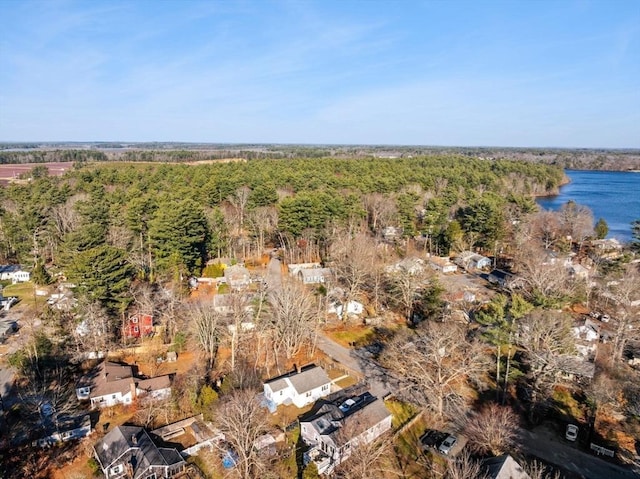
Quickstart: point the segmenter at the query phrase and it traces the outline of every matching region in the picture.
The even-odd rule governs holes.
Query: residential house
[[[153,316],[149,314],[137,313],[130,316],[129,317],[123,328],[125,337],[128,338],[137,338],[146,337],[152,335],[154,331],[153,324]]]
[[[509,455],[500,456],[491,458],[484,461],[483,465],[489,479],[531,479],[522,466]]]
[[[283,404],[293,404],[299,408],[303,407],[316,401],[321,398],[330,394],[331,384],[331,380],[326,373],[321,367],[315,365],[311,365],[299,371],[294,371],[279,377],[271,379],[264,383],[264,395],[266,400],[276,407]]]
[[[78,400],[89,400],[92,408],[113,406],[119,404],[131,404],[135,399],[158,400],[169,397],[171,392],[171,379],[168,375],[147,379],[134,377],[131,366],[104,360],[99,366],[81,379],[76,386],[76,396]]]
[[[594,255],[600,258],[605,259],[614,259],[618,258],[622,256],[622,252],[623,246],[618,240],[614,239],[602,239],[598,240],[594,240],[590,242],[591,250]]]
[[[577,356],[566,354],[564,355],[560,355],[556,358],[556,362],[561,372],[560,377],[568,381],[575,382],[585,382],[589,383],[593,378],[595,373],[595,363],[582,356]]]
[[[254,310],[252,302],[254,299],[254,295],[250,294],[243,294],[241,295],[236,293],[232,294],[218,293],[213,296],[213,306],[215,311],[220,314],[225,315],[233,314],[236,309],[242,308],[247,315],[251,316]]]
[[[310,262],[308,263],[291,263],[287,265],[288,274],[292,277],[297,278],[300,270],[305,269],[318,269],[323,268],[319,262]]]
[[[464,251],[457,255],[455,259],[455,263],[462,268],[466,270],[480,270],[489,268],[491,265],[491,260],[484,256],[474,252],[470,251]]]
[[[493,269],[487,278],[490,283],[495,284],[503,288],[510,288],[515,285],[516,279],[515,275],[506,271],[498,269]]]
[[[159,438],[164,442],[170,442],[179,437],[180,443],[186,448],[179,452],[184,457],[186,457],[197,454],[200,449],[205,448],[212,449],[217,444],[225,440],[225,436],[209,422],[204,420],[202,414],[187,418],[151,431],[151,438],[155,437]]]
[[[95,444],[93,449],[95,457],[106,479],[158,479],[163,478],[168,479],[176,477],[184,471],[186,463],[176,448],[157,447],[144,428],[136,426],[118,426],[111,431]]]
[[[346,310],[347,316],[357,316],[361,315],[364,311],[364,305],[357,301],[349,301],[346,305]],[[330,303],[327,309],[327,313],[332,314],[336,314],[340,318],[342,318],[343,313],[345,305],[337,301],[335,301]]]
[[[586,318],[577,322],[572,329],[572,333],[576,339],[575,343],[576,349],[581,355],[587,358],[591,358],[595,357],[597,347],[597,343],[601,336],[602,324],[598,321],[594,320],[590,318]]]
[[[243,288],[247,286],[251,283],[251,276],[249,270],[243,266],[239,265],[234,265],[228,267],[224,269],[224,277],[227,283],[231,288],[235,289],[239,289]]]
[[[305,462],[312,460],[317,464],[319,473],[330,473],[333,468],[348,458],[353,448],[372,442],[392,427],[392,416],[383,401],[366,392],[351,396],[350,389],[340,391],[331,401],[325,401],[307,414],[300,418],[301,438],[311,449],[305,456]]]
[[[34,445],[41,447],[52,445],[59,442],[64,442],[75,439],[80,439],[89,435],[92,431],[91,419],[88,414],[77,416],[58,416],[46,426],[46,431],[43,437],[34,442]]]
[[[575,263],[570,263],[567,267],[568,272],[571,277],[576,279],[583,280],[588,280],[590,272],[588,269],[580,264]]]
[[[387,273],[394,273],[405,272],[411,275],[419,274],[423,272],[425,268],[425,264],[423,260],[419,258],[415,257],[406,257],[397,263],[386,268]]]
[[[451,262],[449,257],[444,257],[430,256],[429,259],[429,264],[431,268],[437,271],[444,273],[453,273],[457,271],[457,265]]]
[[[322,284],[328,282],[331,276],[331,269],[327,268],[302,268],[304,269],[299,269],[296,277],[304,284]]]
[[[11,280],[13,284],[20,282],[26,282],[30,281],[30,272],[24,271],[20,265],[0,265],[0,280]]]

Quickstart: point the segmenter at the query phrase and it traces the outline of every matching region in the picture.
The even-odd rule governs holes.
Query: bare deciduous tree
[[[524,470],[528,475],[531,479],[561,479],[561,475],[558,471],[554,471],[549,468],[542,463],[536,460],[526,463],[523,467]]]
[[[518,419],[516,414],[508,406],[500,406],[494,403],[485,406],[468,421],[465,429],[465,433],[473,450],[481,454],[490,454],[494,456],[498,456],[512,450],[514,446],[517,433]]]
[[[534,240],[536,244],[547,250],[556,244],[561,239],[561,225],[557,213],[550,211],[542,211],[529,216],[520,231],[524,236],[525,240]]]
[[[284,281],[282,287],[272,292],[269,297],[270,308],[268,312],[270,321],[270,328],[273,339],[273,347],[276,352],[283,353],[289,359],[296,355],[301,349],[312,337],[318,317],[318,311],[315,305],[315,300],[298,282]]]
[[[387,226],[390,226],[397,214],[397,209],[394,200],[379,193],[372,193],[364,196],[363,201],[364,206],[367,213],[369,226],[372,232],[376,234],[382,229]]]
[[[86,299],[81,297],[77,309],[81,312],[82,322],[79,326],[74,328],[73,333],[79,349],[81,353],[92,352],[106,352],[114,341],[114,325],[112,320],[104,308],[99,302]]]
[[[260,254],[264,250],[266,237],[274,232],[277,226],[278,218],[278,213],[276,208],[272,206],[263,206],[255,209],[249,213],[249,220],[252,225],[257,238],[258,247],[258,251]]]
[[[375,440],[367,443],[362,441],[355,445],[349,447],[349,456],[335,470],[336,477],[343,479],[385,479],[399,475],[394,466],[392,458],[393,450],[393,438],[389,433]],[[352,438],[347,426],[345,431],[340,431],[339,437]]]
[[[215,363],[216,356],[222,334],[222,327],[223,319],[219,313],[215,311],[213,304],[201,302],[192,303],[187,311],[188,316],[192,324],[195,336],[207,359],[208,368],[212,369]]]
[[[558,213],[560,220],[562,230],[564,235],[580,245],[588,237],[594,235],[594,221],[592,212],[588,207],[578,204],[573,201],[569,201],[563,205]]]
[[[605,278],[604,283],[599,289],[599,296],[606,311],[614,318],[613,325],[613,348],[612,361],[620,360],[629,341],[640,340],[640,275],[635,265],[629,265],[621,274]]]
[[[226,441],[237,455],[236,466],[231,473],[242,479],[251,479],[264,476],[266,464],[254,446],[258,438],[269,431],[268,417],[257,399],[257,392],[253,390],[236,390],[222,401],[214,420],[216,425],[225,436]]]
[[[422,291],[427,287],[430,276],[425,270],[416,271],[406,270],[401,268],[387,275],[388,290],[392,299],[396,303],[402,308],[405,319],[409,322],[411,322],[413,310],[416,303],[419,299]]]
[[[347,305],[356,298],[365,286],[370,275],[372,267],[375,263],[375,245],[371,237],[363,233],[353,233],[347,230],[342,230],[337,232],[332,241],[330,256],[332,261],[332,267],[338,280],[344,288],[343,307],[343,319],[347,320]]]
[[[489,476],[482,471],[482,467],[480,462],[473,459],[468,452],[464,451],[454,460],[447,461],[446,473],[445,474],[445,479],[489,479]]]
[[[469,389],[472,385],[483,386],[486,372],[489,362],[484,346],[474,341],[467,340],[464,329],[461,325],[426,321],[413,333],[402,334],[391,342],[383,353],[381,359],[384,364],[403,378],[405,386],[399,392],[407,391],[412,394],[411,398],[422,405],[429,407],[440,416],[457,411],[462,407],[468,398]]]
[[[525,289],[530,297],[542,299],[549,299],[558,298],[571,292],[572,283],[570,280],[568,271],[562,261],[551,258],[547,255],[545,251],[529,243],[523,243],[518,249],[515,259],[514,269],[519,275],[525,283]]]
[[[547,310],[536,310],[523,318],[518,325],[518,334],[517,341],[523,352],[523,361],[528,369],[527,378],[531,396],[532,407],[528,410],[533,418],[537,408],[544,405],[560,378],[563,368],[563,362],[567,354],[573,353],[575,346],[575,341],[572,331],[572,319],[564,313]]]

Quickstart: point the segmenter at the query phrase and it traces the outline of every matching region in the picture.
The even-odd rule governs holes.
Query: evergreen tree
[[[609,231],[609,228],[607,223],[604,218],[600,218],[596,224],[594,229],[596,236],[597,239],[604,239],[607,235]]]

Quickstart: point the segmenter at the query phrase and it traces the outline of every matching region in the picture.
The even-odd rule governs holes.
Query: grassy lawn
[[[326,333],[334,340],[345,347],[360,346],[367,344],[374,338],[375,332],[373,328],[360,326],[356,326],[348,329],[330,330]]]
[[[29,282],[25,283],[18,283],[9,285],[3,288],[2,295],[5,297],[9,297],[14,296],[20,299],[20,304],[33,306],[37,303],[38,307],[42,306],[46,304],[47,298],[45,297],[35,295],[35,287],[33,283]]]

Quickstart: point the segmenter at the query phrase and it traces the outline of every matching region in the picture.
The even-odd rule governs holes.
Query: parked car
[[[457,438],[453,435],[449,435],[440,445],[438,449],[438,450],[441,454],[448,455],[456,443],[457,442]]]
[[[576,425],[570,424],[566,426],[565,438],[571,442],[575,442],[577,438],[579,429]]]
[[[447,436],[448,438],[448,434],[434,429],[430,429],[421,435],[419,439],[421,448],[423,451],[429,448],[437,449],[438,445],[442,443]]]

